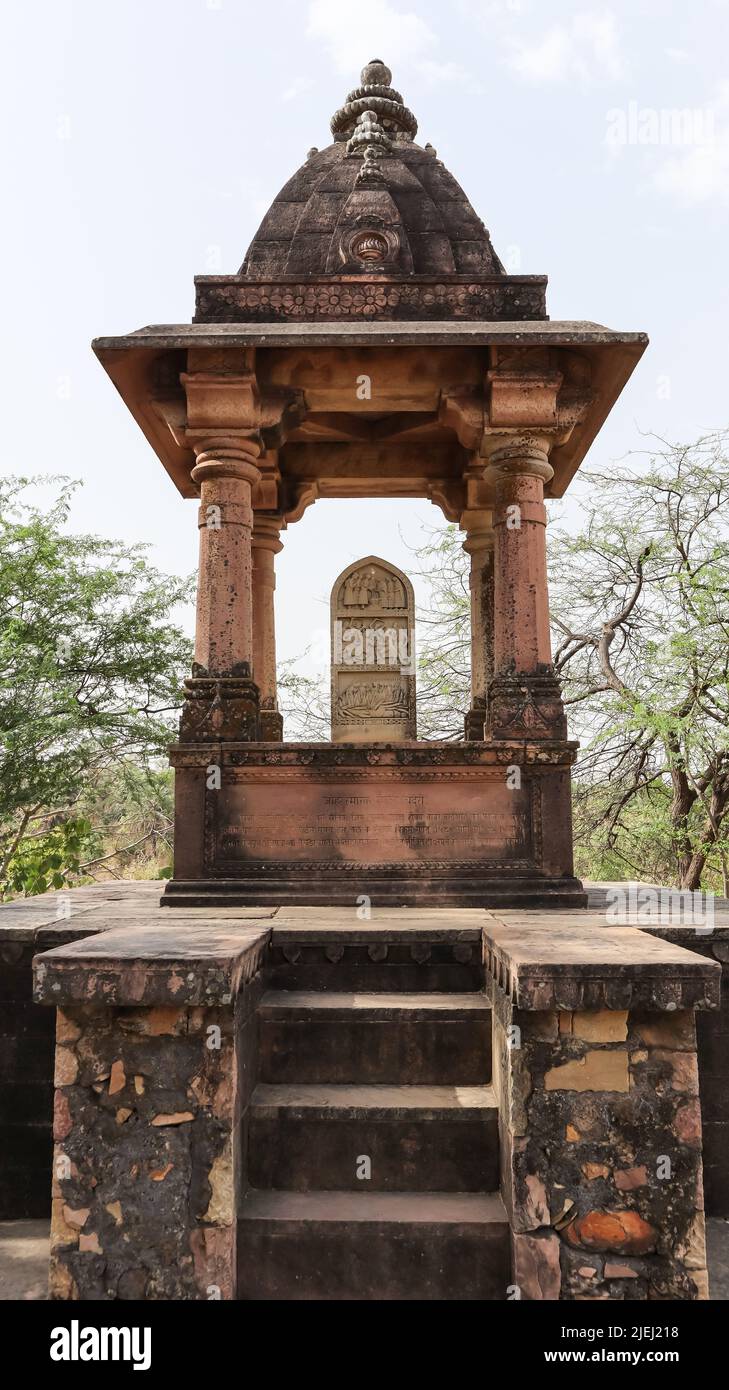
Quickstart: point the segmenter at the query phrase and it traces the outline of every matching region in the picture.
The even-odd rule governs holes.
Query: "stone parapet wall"
[[[658,954],[639,931],[588,933],[576,926],[568,938],[553,940],[546,931],[500,927],[485,934],[494,1009],[494,1079],[499,1099],[502,1195],[512,1224],[515,1291],[526,1300],[690,1300],[708,1297],[694,1006],[717,1007],[718,967],[667,946]],[[556,1000],[560,990],[601,1001],[576,1009]],[[620,1008],[615,953],[620,949],[623,998],[635,1002]],[[560,953],[565,959],[565,979],[558,979]],[[681,987],[691,1007],[681,1007]],[[612,988],[614,1004],[604,1003]]]
[[[49,1174],[52,1142],[51,1121],[53,1094],[54,1019],[50,1012],[36,1008],[32,1001],[32,959],[37,949],[33,932],[30,941],[0,940],[0,1149],[3,1155],[0,1170],[0,1220],[46,1216],[48,1208]]]
[[[234,925],[230,930],[192,926],[176,929],[113,929],[98,938],[40,956],[35,965],[36,996],[42,1003],[58,1003],[55,1082],[51,1296],[60,1299],[216,1300],[236,1297],[236,1204],[247,1104],[255,1082],[256,1057],[254,1017],[260,993],[260,967],[269,932]]]
[[[103,900],[94,890],[65,895],[73,903],[74,919],[65,921],[59,914],[57,894],[4,904],[0,910],[0,1154],[0,1220],[46,1217],[49,1212],[55,1030],[53,1014],[33,1003],[32,961],[39,951],[93,934],[92,913]]]

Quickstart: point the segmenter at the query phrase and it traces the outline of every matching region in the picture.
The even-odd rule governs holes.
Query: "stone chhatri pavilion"
[[[545,497],[561,497],[646,345],[645,334],[614,332],[588,322],[551,322],[545,312],[546,277],[507,275],[479,218],[432,146],[416,144],[417,125],[381,62],[373,61],[332,121],[333,144],[313,151],[267,212],[237,276],[198,276],[195,321],[95,341],[95,351],[183,496],[200,499],[196,658],[172,761],[176,770],[175,868],[164,901],[182,904],[352,903],[363,892],[378,904],[432,905],[585,903],[572,866],[569,769],[575,755],[551,661],[545,547]],[[326,746],[285,743],[277,705],[274,615],[275,559],[286,531],[320,498],[430,498],[462,531],[472,565],[472,695],[463,745],[400,742]],[[222,786],[208,787],[210,765],[220,766]]]
[[[200,557],[196,653],[173,757],[176,773],[175,871],[160,911],[153,884],[98,895],[66,929],[44,929],[34,965],[36,1001],[57,1008],[51,1294],[58,1299],[698,1299],[707,1293],[695,1011],[717,1009],[722,971],[709,942],[607,922],[573,876],[569,794],[573,752],[550,656],[543,499],[562,496],[647,343],[644,335],[546,318],[543,277],[506,275],[476,214],[432,147],[416,144],[417,123],[377,60],[332,120],[333,144],[310,155],[268,212],[238,275],[198,278],[196,321],[97,340],[94,349],[181,494],[199,499]],[[369,697],[333,662],[341,723],[330,745],[285,743],[276,695],[274,584],[281,537],[319,497],[428,497],[463,531],[472,569],[472,695],[461,746],[412,739],[409,686],[389,701],[403,720],[388,743],[356,723]],[[353,609],[410,625],[412,594],[393,568],[373,555],[335,583],[332,622]],[[8,944],[18,979],[33,945]]]

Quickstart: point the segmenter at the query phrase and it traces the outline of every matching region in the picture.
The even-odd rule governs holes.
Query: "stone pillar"
[[[180,737],[184,742],[212,739],[254,739],[259,736],[258,691],[253,681],[252,514],[251,489],[260,476],[255,462],[262,450],[259,436],[237,434],[233,436],[201,441],[195,445],[197,461],[191,475],[200,486],[199,531],[200,535],[194,677],[186,683],[186,700],[180,727]]]
[[[494,536],[491,511],[466,511],[461,518],[461,528],[467,531],[463,548],[470,558],[471,644],[471,706],[465,717],[465,737],[467,741],[483,740],[488,691],[493,674],[494,602]]]
[[[252,437],[203,446],[196,451],[197,462],[192,472],[193,479],[200,484],[200,505],[198,521],[200,536],[195,655],[197,663],[212,675],[230,675],[247,663],[249,675],[253,662],[252,615],[252,567],[251,540],[253,521],[250,490],[260,475],[255,463],[260,453],[260,441]]]
[[[566,724],[559,688],[551,663],[546,551],[546,510],[544,504],[544,485],[554,474],[548,458],[549,441],[543,435],[488,435],[483,445],[491,460],[486,476],[495,488],[494,527],[494,675],[489,694],[489,733],[491,737],[566,738]]]
[[[283,721],[277,706],[276,641],[274,596],[276,583],[274,558],[283,548],[280,538],[281,521],[279,517],[262,513],[255,513],[252,538],[253,664],[253,677],[258,687],[260,699],[260,738],[265,741],[282,741]]]

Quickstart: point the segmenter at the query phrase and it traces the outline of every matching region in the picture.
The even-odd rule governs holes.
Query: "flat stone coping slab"
[[[715,1009],[720,1007],[721,965],[712,960],[633,928],[603,928],[599,931],[579,925],[528,926],[488,925],[484,932],[486,969],[499,988],[509,995],[518,1008],[525,1010],[624,1009],[642,1007],[656,1010]]]
[[[635,349],[638,357],[649,340],[644,332],[616,331],[590,321],[541,320],[504,321],[461,320],[429,321],[376,321],[353,324],[341,322],[283,323],[240,322],[149,325],[125,335],[97,337],[92,343],[93,350],[103,360],[107,353],[132,348],[165,348],[210,347],[246,345],[269,346],[375,345],[444,344],[494,343],[551,345],[565,343],[627,345]]]
[[[160,926],[121,926],[45,952],[34,960],[34,997],[36,1002],[54,1005],[87,1004],[141,1006],[172,1005],[177,1007],[229,1004],[241,986],[259,970],[271,928],[220,924]]]

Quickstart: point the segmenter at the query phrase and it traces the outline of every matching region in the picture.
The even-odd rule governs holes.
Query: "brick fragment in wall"
[[[648,1184],[648,1173],[646,1167],[642,1166],[616,1170],[614,1174],[615,1187],[622,1192],[632,1191]]]
[[[609,1164],[593,1162],[586,1162],[581,1165],[583,1174],[589,1182],[597,1178],[607,1178],[610,1174],[610,1169]]]
[[[78,1061],[71,1048],[66,1046],[56,1048],[54,1076],[54,1083],[57,1088],[61,1088],[72,1085],[76,1079],[78,1072]]]
[[[521,1234],[515,1233],[512,1237],[512,1265],[514,1282],[519,1289],[522,1301],[559,1301],[561,1288],[560,1241],[556,1233],[547,1229],[538,1232]]]
[[[695,1016],[691,1010],[675,1011],[668,1016],[641,1011],[631,1015],[631,1036],[648,1046],[693,1051],[695,1047]]]
[[[82,1031],[80,1027],[62,1010],[58,1009],[56,1015],[56,1040],[58,1044],[66,1044],[70,1045],[76,1042],[81,1037]]]
[[[570,1034],[576,1038],[593,1043],[614,1043],[625,1042],[627,1035],[627,1011],[617,1011],[603,1010],[587,1011],[566,1012],[559,1015],[560,1032]]]
[[[570,1244],[587,1250],[606,1251],[639,1255],[649,1253],[656,1249],[657,1233],[635,1210],[591,1210],[578,1217],[564,1230],[564,1237]]]
[[[544,1077],[544,1085],[547,1090],[595,1091],[607,1091],[624,1092],[629,1090],[628,1055],[626,1049],[594,1049],[586,1052],[582,1057],[569,1059],[548,1070]]]

